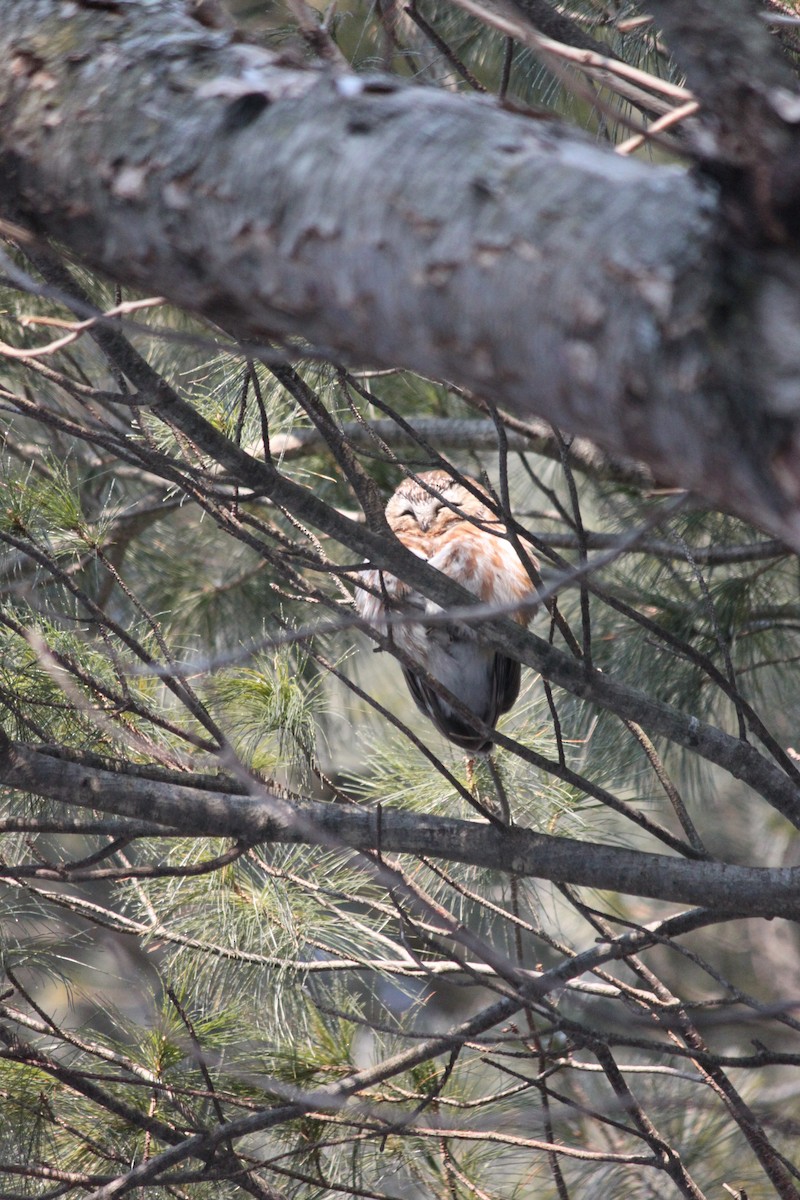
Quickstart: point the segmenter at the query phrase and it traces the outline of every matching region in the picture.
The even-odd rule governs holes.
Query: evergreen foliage
[[[492,759],[470,765],[412,709],[389,646],[377,647],[353,616],[352,590],[361,559],[229,473],[163,413],[142,403],[112,350],[90,331],[58,351],[0,363],[0,587],[0,723],[11,740],[91,771],[115,771],[121,796],[132,780],[148,779],[165,799],[181,783],[212,795],[367,809],[377,832],[368,850],[298,827],[297,838],[200,835],[146,812],[134,817],[21,783],[3,788],[0,815],[0,932],[5,980],[0,998],[0,1197],[187,1197],[554,1198],[797,1196],[797,1120],[791,1107],[799,1058],[797,931],[785,914],[770,921],[715,905],[689,911],[648,886],[649,854],[778,868],[796,861],[796,833],[765,784],[760,797],[737,770],[642,728],[620,706],[553,686],[530,671]],[[344,514],[362,516],[361,471],[384,498],[405,473],[440,465],[481,478],[539,558],[548,601],[535,616],[533,632],[578,663],[716,730],[798,783],[798,559],[732,517],[638,487],[612,462],[591,469],[561,433],[530,428],[443,384],[403,374],[360,373],[302,358],[287,377],[280,356],[232,347],[219,331],[161,305],[112,325],[221,434]],[[352,4],[330,21],[330,35],[360,70],[388,69],[441,86],[504,91],[518,106],[543,105],[613,142],[629,136],[630,96],[590,84],[569,65],[557,72],[473,17],[437,0],[404,8]],[[384,851],[380,826],[396,808],[422,816],[516,826],[582,842],[588,862],[602,844],[639,851],[643,886],[610,891],[529,877],[511,856],[491,866]],[[639,7],[572,0],[557,13],[612,54],[663,79],[678,76]],[[22,318],[73,319],[68,282],[49,288],[23,246],[6,248],[33,288],[3,279],[0,342],[29,349],[60,333]],[[297,48],[305,8],[295,6],[255,31],[268,41]],[[119,301],[107,285],[69,267],[76,288],[101,312]],[[424,431],[434,419],[450,431],[431,442]],[[654,152],[680,157],[680,138]]]

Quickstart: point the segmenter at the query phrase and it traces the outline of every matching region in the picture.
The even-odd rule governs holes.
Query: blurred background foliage
[[[230,750],[277,789],[331,801],[473,819],[476,813],[450,781],[368,698],[409,728],[468,792],[491,805],[503,789],[516,824],[584,840],[669,852],[657,830],[684,837],[669,786],[682,797],[709,856],[773,866],[798,862],[795,831],[735,780],[673,746],[646,744],[632,726],[526,674],[521,700],[500,726],[534,757],[503,751],[474,769],[415,712],[396,665],[350,624],[353,557],[230,477],[146,407],[107,401],[128,391],[117,367],[85,336],[51,356],[0,364],[0,644],[0,714],[8,736],[104,764],[230,781]],[[288,1089],[315,1090],[458,1023],[509,987],[434,922],[434,905],[525,971],[547,969],[612,933],[666,916],[673,907],[626,896],[593,894],[463,865],[410,860],[401,865],[424,905],[386,886],[380,861],[306,847],[233,847],[225,840],[142,835],[80,809],[6,790],[0,815],[0,927],[8,985],[0,1004],[5,1051],[0,1059],[0,1195],[83,1195],[169,1144],[169,1136],[287,1104]],[[798,1138],[797,933],[788,922],[741,921],[649,950],[646,967],[623,961],[462,1048],[457,1063],[440,1058],[396,1075],[351,1111],[292,1112],[202,1169],[185,1169],[141,1194],[429,1197],[644,1197],[694,1194],[656,1163],[654,1145],[670,1146],[703,1194],[771,1195],[743,1126],[659,1012],[672,1006],[699,1022],[715,1064],[732,1064],[739,1097],[755,1111],[775,1154],[791,1164]],[[512,513],[537,548],[545,582],[641,525],[640,541],[558,596],[558,615],[537,613],[535,631],[573,649],[591,646],[593,664],[687,713],[736,734],[743,702],[753,707],[781,745],[793,752],[800,715],[798,559],[728,516],[688,504],[657,522],[664,494],[609,464],[589,471],[563,438],[502,454],[484,437],[464,438],[465,423],[488,418],[483,405],[447,386],[401,373],[354,373],[307,361],[296,369],[352,443],[365,469],[387,497],[406,472],[436,464],[429,448],[403,438],[400,422],[439,421],[435,451],[500,494],[507,479]],[[376,6],[350,2],[324,15],[332,38],[358,70],[389,70],[430,85],[495,93],[568,119],[603,141],[629,136],[621,97],[540,66],[530,52],[446,3]],[[136,315],[122,327],[139,354],[222,433],[257,456],[269,451],[282,471],[339,511],[358,517],[357,501],[301,404],[264,364],[247,359],[209,327],[163,305]],[[607,51],[659,77],[677,81],[676,72],[638,5],[571,2],[553,11]],[[23,317],[70,316],[67,306],[4,282],[0,296],[0,341],[18,347],[44,339]],[[229,7],[255,38],[311,56],[291,12],[249,0]],[[118,302],[114,289],[72,267],[75,279],[101,311]],[[636,1099],[624,1092],[607,1060],[613,1052]],[[9,247],[15,265],[39,278],[21,249]],[[543,767],[542,760],[571,769],[569,779]]]

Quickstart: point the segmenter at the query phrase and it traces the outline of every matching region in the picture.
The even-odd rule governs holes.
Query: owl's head
[[[465,517],[472,517],[484,522],[496,522],[495,516],[478,498],[458,481],[444,471],[436,470],[419,475],[418,480],[406,479],[401,483],[387,504],[386,515],[390,528],[401,537],[414,531],[437,534]],[[480,491],[484,490],[471,478],[470,483]]]

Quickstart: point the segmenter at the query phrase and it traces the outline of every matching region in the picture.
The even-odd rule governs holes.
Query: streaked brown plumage
[[[482,501],[445,471],[435,470],[402,482],[385,507],[390,527],[406,547],[489,604],[506,605],[535,598],[535,587],[525,566],[508,537],[506,528]],[[424,622],[392,626],[392,637],[399,648],[488,726],[494,728],[500,715],[510,709],[519,695],[521,672],[520,663],[482,643],[476,628],[455,622],[429,625]],[[415,703],[446,737],[469,752],[488,751],[492,744],[430,686],[423,675],[406,666],[402,670]],[[387,632],[387,598],[391,609],[438,613],[439,608],[390,574],[370,569],[361,578],[378,594],[356,589],[356,604],[361,616],[382,633]],[[513,614],[518,623],[527,625],[532,609]],[[538,565],[530,554],[531,566]]]

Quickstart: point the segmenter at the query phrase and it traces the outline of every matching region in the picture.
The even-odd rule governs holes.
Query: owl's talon
[[[467,788],[472,796],[476,806],[490,819],[499,814],[500,810],[494,798],[482,795],[479,783],[475,773],[475,765],[479,760],[477,756],[466,756],[465,759]]]

